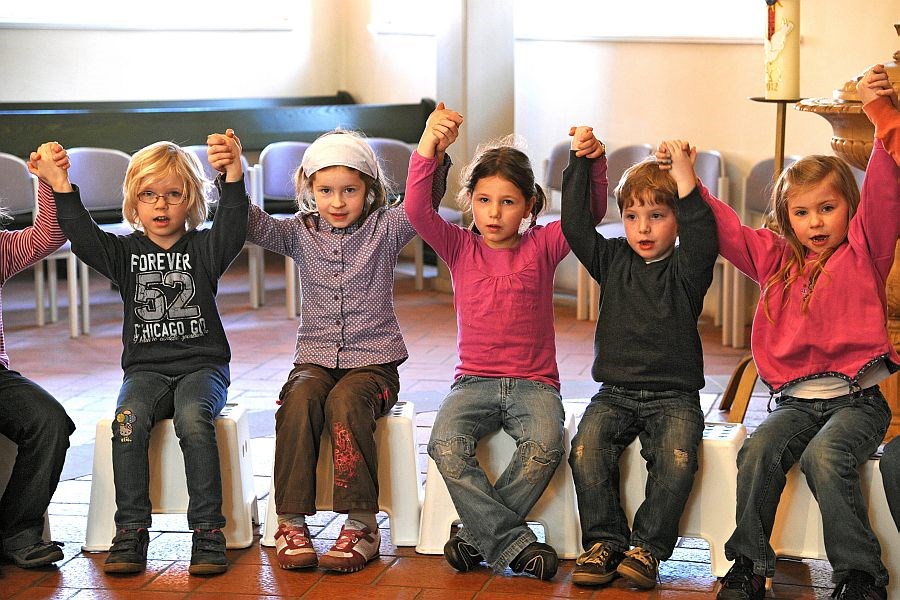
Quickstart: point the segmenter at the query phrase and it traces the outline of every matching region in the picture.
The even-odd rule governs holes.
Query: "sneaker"
[[[61,549],[62,543],[53,541],[49,542],[41,541],[19,549],[6,551],[4,552],[3,557],[20,567],[25,568],[32,568],[46,566],[54,563],[64,558],[63,553]]]
[[[380,533],[377,529],[373,532],[361,523],[349,521],[342,527],[339,537],[329,551],[321,556],[319,564],[322,569],[348,573],[359,571],[371,560],[379,556],[379,551],[381,538]]]
[[[765,595],[765,576],[754,573],[752,561],[745,557],[739,556],[724,577],[720,580],[721,586],[715,600],[762,600]]]
[[[651,589],[656,586],[659,564],[659,560],[652,556],[648,550],[642,547],[636,547],[625,552],[624,557],[616,569],[617,574],[628,579],[638,587],[644,589]]]
[[[191,557],[189,569],[189,575],[210,575],[224,573],[228,567],[228,562],[226,556],[226,538],[220,529],[208,530],[197,530],[193,532]]]
[[[575,584],[586,586],[597,586],[607,584],[618,576],[617,568],[624,557],[623,553],[610,548],[602,542],[595,542],[590,549],[583,553],[577,558],[572,579]]]
[[[276,554],[279,565],[284,569],[291,569],[312,568],[318,566],[318,557],[312,544],[309,530],[307,526],[298,527],[289,523],[280,523],[275,535]]]
[[[104,565],[104,573],[134,573],[142,571],[146,568],[147,552],[149,541],[149,531],[145,528],[131,530],[119,530],[112,541],[112,545]]]
[[[851,570],[848,574],[836,587],[831,597],[841,600],[886,600],[887,595],[885,586],[876,586],[874,578],[867,573],[856,570]]]
[[[443,550],[444,556],[447,561],[456,571],[463,572],[471,571],[484,561],[483,557],[474,546],[464,541],[456,535],[453,535],[445,545]]]
[[[514,573],[524,573],[535,577],[542,580],[549,580],[553,578],[557,572],[558,568],[558,558],[554,549],[550,546],[544,543],[538,542],[532,542],[521,551],[513,560],[510,564],[510,567]]]

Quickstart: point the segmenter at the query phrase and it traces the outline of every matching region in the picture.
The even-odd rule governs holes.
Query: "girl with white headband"
[[[292,257],[298,267],[302,291],[301,316],[292,370],[280,393],[276,421],[274,487],[279,526],[275,536],[278,563],[284,569],[320,567],[339,572],[356,572],[379,554],[377,456],[374,438],[375,420],[387,413],[398,399],[399,385],[398,367],[408,356],[393,306],[393,274],[399,252],[416,235],[401,206],[390,206],[387,185],[375,155],[363,138],[351,132],[338,130],[323,135],[308,147],[294,178],[299,211],[290,219],[275,219],[253,205],[249,219],[248,240],[276,253]],[[334,470],[333,510],[349,515],[334,546],[319,558],[313,546],[304,518],[316,512],[316,470],[321,434],[327,428],[332,438]],[[432,195],[437,204],[444,193],[449,159]]]

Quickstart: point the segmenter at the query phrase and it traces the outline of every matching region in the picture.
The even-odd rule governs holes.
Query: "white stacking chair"
[[[249,291],[251,308],[256,309],[263,305],[264,279],[263,249],[255,244],[246,243],[244,247],[248,254],[248,267]],[[184,150],[196,156],[203,168],[205,175],[210,181],[214,181],[219,174],[208,161],[207,145],[191,145],[182,147]],[[256,191],[256,168],[249,165],[245,156],[241,155],[241,162],[244,175],[244,182],[246,191],[251,202],[260,206]]]
[[[294,175],[301,163],[303,155],[310,144],[306,142],[294,141],[282,141],[269,144],[261,151],[258,164],[254,167],[256,171],[257,201],[261,208],[276,218],[292,218],[296,211]],[[291,256],[285,256],[285,292],[287,317],[295,320],[299,307],[298,295],[299,287],[297,268]],[[261,300],[264,296],[264,285],[260,292]],[[264,275],[264,265],[260,266]]]
[[[414,546],[418,543],[422,500],[422,490],[416,456],[415,417],[414,405],[410,402],[398,401],[388,414],[376,421],[375,439],[378,456],[379,509],[389,514],[392,543],[398,546]],[[316,475],[316,509],[330,511],[333,507],[333,462],[331,437],[326,430],[322,436]],[[264,546],[274,546],[278,526],[275,499],[274,474],[269,491],[263,536],[260,543]]]
[[[222,511],[227,523],[223,530],[228,549],[245,548],[253,543],[253,525],[259,522],[250,451],[249,417],[245,408],[228,403],[216,420],[216,433],[221,469],[222,495]],[[164,419],[155,425],[152,432],[148,454],[150,461],[150,498],[153,513],[186,513],[189,499],[186,485],[183,458],[172,419]],[[101,419],[96,425],[91,489],[85,540],[82,549],[88,552],[108,551],[115,532],[114,516],[116,509],[115,490],[112,460],[111,419]]]
[[[131,156],[123,151],[109,148],[75,147],[67,150],[71,165],[68,172],[70,181],[78,186],[82,203],[97,223],[106,231],[122,235],[129,235],[133,230],[122,218],[123,188],[125,176]],[[80,269],[78,275],[80,280],[82,333],[88,334],[90,329],[89,268],[85,263],[79,261]]]
[[[46,323],[45,302],[45,288],[49,296],[50,323],[58,321],[57,296],[57,279],[56,260],[65,260],[67,264],[67,280],[69,295],[70,336],[75,337],[79,335],[77,259],[71,251],[71,244],[67,241],[58,250],[34,265],[36,322],[40,327]],[[4,209],[13,220],[12,226],[17,228],[32,225],[38,209],[38,179],[30,173],[24,160],[10,154],[0,153],[0,195]],[[46,278],[44,273],[45,263],[47,271]]]

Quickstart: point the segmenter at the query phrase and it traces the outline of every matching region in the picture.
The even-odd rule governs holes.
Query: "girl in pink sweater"
[[[434,173],[447,147],[454,141],[463,117],[440,104],[429,118],[417,150],[411,158],[404,207],[414,228],[445,262],[451,271],[457,317],[459,361],[450,393],[443,401],[434,424],[428,449],[446,483],[463,526],[444,546],[445,559],[458,571],[470,571],[484,561],[498,573],[508,566],[515,572],[550,580],[557,572],[558,562],[554,548],[537,541],[524,519],[549,482],[563,454],[563,410],[555,351],[552,296],[554,270],[570,250],[557,220],[543,227],[534,223],[547,198],[535,179],[528,157],[508,141],[480,147],[464,173],[459,200],[472,211],[474,226],[469,230],[442,220],[430,202]],[[607,190],[605,150],[588,127],[570,131],[577,154],[595,158],[591,184],[594,218],[601,219],[605,210]],[[504,473],[492,484],[474,456],[479,439],[502,428],[516,440],[517,449]]]

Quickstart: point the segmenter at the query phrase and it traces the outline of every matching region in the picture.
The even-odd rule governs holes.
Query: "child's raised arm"
[[[240,140],[230,128],[224,134],[218,133],[210,134],[207,139],[207,153],[210,164],[219,172],[224,172],[226,176],[225,181],[230,183],[240,181],[243,177],[243,171],[240,158],[242,151]]]
[[[66,150],[57,142],[46,142],[29,155],[28,170],[51,187],[55,192],[71,192],[73,189],[68,177],[69,160]]]
[[[416,151],[424,158],[437,158],[439,164],[443,162],[444,154],[447,148],[456,140],[463,117],[456,111],[445,107],[444,103],[440,102],[428,118]]]

